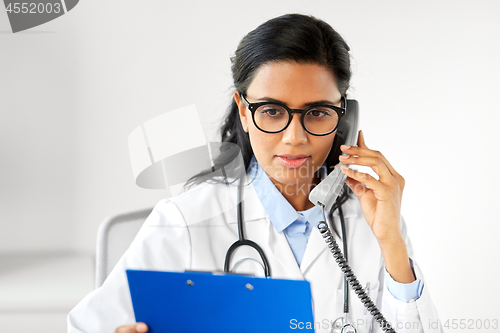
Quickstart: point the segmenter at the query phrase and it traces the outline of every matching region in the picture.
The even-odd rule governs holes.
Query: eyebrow
[[[307,107],[311,105],[320,104],[325,104],[332,105],[336,104],[331,101],[327,100],[320,100],[318,101],[304,103],[304,106]],[[276,102],[287,105],[287,104],[282,101],[273,98],[267,97],[263,97],[257,100],[262,102],[264,101],[275,102]]]

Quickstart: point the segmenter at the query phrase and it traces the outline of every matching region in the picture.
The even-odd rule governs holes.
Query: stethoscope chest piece
[[[338,317],[332,324],[331,333],[357,333],[356,329],[351,323],[347,323],[344,321],[344,317]]]

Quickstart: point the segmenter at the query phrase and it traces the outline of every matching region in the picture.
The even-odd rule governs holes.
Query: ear
[[[241,99],[238,91],[236,90],[234,93],[233,97],[237,106],[238,107],[240,120],[244,131],[248,133],[248,126],[250,118],[249,119],[250,115],[247,116],[247,109],[245,105]]]

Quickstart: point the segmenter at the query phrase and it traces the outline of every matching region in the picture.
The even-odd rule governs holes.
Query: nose
[[[300,118],[300,114],[294,113],[291,121],[287,128],[283,132],[282,141],[289,144],[296,145],[302,144],[307,142],[307,133],[304,129],[301,123]]]

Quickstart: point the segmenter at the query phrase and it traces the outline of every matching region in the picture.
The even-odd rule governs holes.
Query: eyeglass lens
[[[257,126],[264,131],[273,132],[279,132],[285,128],[289,119],[289,113],[283,106],[272,104],[266,104],[257,108],[254,114],[254,120]],[[316,134],[323,134],[331,132],[337,125],[338,121],[338,115],[336,111],[328,107],[319,106],[309,110],[304,116],[304,125],[309,132]]]

